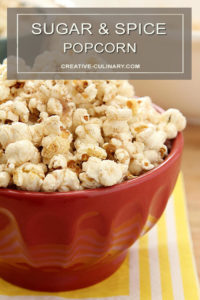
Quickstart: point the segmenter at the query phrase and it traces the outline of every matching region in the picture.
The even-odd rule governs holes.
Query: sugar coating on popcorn
[[[169,109],[161,114],[156,111],[149,97],[137,98],[134,94],[134,89],[128,81],[108,80],[63,80],[33,81],[29,80],[11,81],[6,80],[6,62],[0,66],[0,187],[8,187],[31,191],[59,192],[97,188],[104,186],[111,186],[140,175],[158,166],[168,156],[167,140],[175,138],[178,132],[183,130],[186,125],[186,118],[176,109]]]

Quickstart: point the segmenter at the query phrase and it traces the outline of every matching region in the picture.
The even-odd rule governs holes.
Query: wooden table
[[[192,237],[195,257],[198,273],[199,279],[200,281],[200,126],[188,125],[184,133],[185,143],[182,164],[182,169],[184,177],[185,186],[187,201],[187,205],[189,214],[189,220]]]

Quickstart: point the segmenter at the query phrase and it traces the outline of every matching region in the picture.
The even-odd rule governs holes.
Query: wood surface
[[[182,168],[184,179],[185,187],[187,202],[188,212],[190,227],[192,237],[194,252],[197,268],[199,280],[200,280],[200,126],[188,125],[184,132],[184,137],[185,141],[183,157],[182,162]]]

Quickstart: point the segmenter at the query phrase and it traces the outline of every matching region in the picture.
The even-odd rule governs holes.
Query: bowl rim
[[[102,195],[109,193],[117,192],[140,184],[146,182],[152,178],[157,176],[163,172],[180,157],[182,152],[184,141],[182,132],[179,132],[177,136],[172,141],[172,147],[170,152],[164,161],[160,165],[145,173],[135,178],[121,182],[112,186],[107,187],[103,187],[92,189],[87,189],[75,191],[59,192],[39,192],[19,190],[12,189],[6,188],[0,188],[0,195],[12,196],[16,198],[21,198],[21,196],[28,197],[36,200],[37,199],[45,198],[45,200],[51,200],[56,201],[59,199],[63,199],[63,197],[71,199],[81,197],[89,197],[101,194]],[[160,112],[164,110],[156,105],[154,105]]]

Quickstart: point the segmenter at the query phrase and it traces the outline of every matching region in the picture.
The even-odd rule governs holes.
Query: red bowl
[[[111,275],[122,263],[130,246],[143,234],[153,226],[163,213],[169,197],[175,185],[180,168],[183,145],[183,137],[180,132],[172,144],[171,152],[162,164],[156,168],[136,178],[111,187],[80,191],[47,193],[18,191],[9,189],[0,189],[0,276],[10,282],[23,287],[36,290],[49,291],[71,290],[88,286],[98,282]]]

